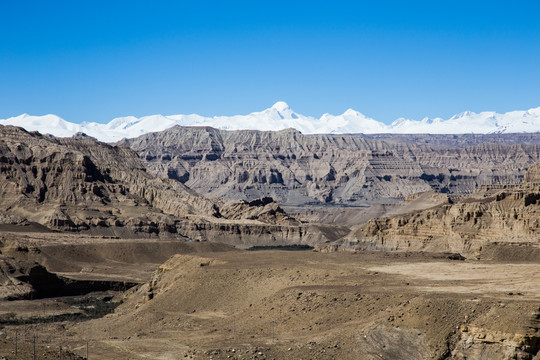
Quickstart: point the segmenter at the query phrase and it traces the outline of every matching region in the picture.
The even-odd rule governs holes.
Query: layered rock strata
[[[111,236],[132,236],[187,237],[199,239],[220,241],[222,237],[232,244],[237,238],[241,244],[258,243],[283,243],[327,240],[324,234],[315,227],[308,228],[289,217],[270,199],[263,199],[255,202],[211,200],[199,195],[178,181],[171,179],[157,179],[146,171],[137,154],[128,148],[101,143],[92,138],[80,135],[70,138],[58,138],[28,132],[18,127],[0,127],[0,212],[7,225],[26,221],[43,225],[52,230],[83,232]]]
[[[532,167],[525,176],[525,183],[517,185],[484,186],[472,195],[456,203],[449,202],[426,210],[373,219],[355,229],[343,239],[325,247],[326,250],[339,249],[367,249],[393,251],[407,250],[411,251],[436,251],[459,252],[479,256],[483,250],[493,244],[516,245],[528,253],[540,255],[540,164]]]
[[[272,132],[254,131],[225,131],[207,127],[184,127],[176,126],[165,131],[146,134],[134,139],[125,139],[121,143],[135,150],[150,173],[160,178],[177,179],[196,192],[212,198],[251,199],[271,195],[278,203],[290,205],[330,204],[347,205],[388,203],[412,194],[431,190],[453,194],[469,194],[481,185],[521,183],[527,168],[540,161],[540,134],[529,134],[524,138],[516,134],[499,137],[495,135],[402,135],[304,135],[293,129]]]

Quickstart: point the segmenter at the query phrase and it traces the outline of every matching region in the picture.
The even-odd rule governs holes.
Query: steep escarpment
[[[95,227],[124,226],[136,222],[137,214],[149,224],[153,218],[168,218],[166,212],[177,216],[181,215],[203,213],[213,214],[218,208],[215,204],[191,192],[180,184],[157,181],[147,174],[136,155],[128,149],[110,146],[85,137],[76,139],[47,137],[36,133],[28,133],[18,128],[6,127],[2,129],[2,139],[0,143],[0,184],[1,204],[3,212],[20,216],[54,229],[80,231]]]
[[[134,139],[123,140],[121,144],[129,146],[138,153],[149,172],[159,177],[176,179],[197,192],[213,198],[252,199],[269,195],[282,204],[370,204],[402,199],[409,195],[430,190],[454,194],[465,194],[473,192],[480,185],[520,183],[527,168],[540,161],[540,146],[532,134],[523,145],[515,142],[511,136],[499,139],[473,137],[471,145],[465,146],[468,136],[433,136],[429,135],[413,137],[362,135],[304,135],[293,129],[274,132],[250,131],[224,131],[206,127],[175,127],[161,132],[146,134]]]
[[[114,236],[188,236],[203,240],[215,240],[231,231],[244,236],[243,242],[248,242],[254,228],[259,232],[264,228],[273,235],[265,238],[288,241],[293,237],[283,236],[279,233],[295,233],[294,242],[302,242],[308,230],[289,217],[270,199],[257,202],[211,200],[197,194],[178,181],[170,179],[158,179],[147,173],[136,153],[128,148],[108,145],[82,135],[71,138],[56,138],[28,132],[16,127],[0,127],[0,214],[6,225],[12,225],[26,221],[43,225],[53,230],[85,232]],[[205,232],[199,231],[196,224],[205,224]]]
[[[426,210],[400,215],[373,219],[351,232],[347,237],[326,248],[327,249],[358,249],[432,251],[460,252],[480,256],[482,250],[494,244],[518,245],[524,248],[524,252],[540,255],[540,192],[538,191],[540,183],[540,165],[534,165],[525,176],[526,181],[521,185],[484,186],[472,195],[458,202],[441,205]]]

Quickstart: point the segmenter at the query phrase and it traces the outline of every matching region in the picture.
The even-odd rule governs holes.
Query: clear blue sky
[[[117,116],[134,115],[193,113],[205,115],[243,114],[264,109],[278,100],[286,101],[297,112],[318,117],[325,112],[339,114],[351,107],[387,124],[401,116],[417,119],[427,116],[448,117],[463,110],[503,112],[540,106],[540,1],[534,1],[278,1],[99,1],[18,1],[0,0],[0,119],[25,113],[36,115],[53,113],[73,122],[89,121],[106,122]]]

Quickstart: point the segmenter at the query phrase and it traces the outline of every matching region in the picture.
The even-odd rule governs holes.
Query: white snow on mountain
[[[400,118],[388,125],[368,117],[357,111],[349,109],[340,115],[323,114],[319,119],[298,114],[284,102],[280,101],[265,110],[244,115],[204,117],[196,114],[186,115],[154,115],[138,118],[131,116],[116,118],[106,124],[92,122],[78,124],[69,122],[55,115],[33,116],[26,114],[6,119],[0,119],[0,125],[13,125],[22,127],[30,131],[37,131],[61,137],[71,136],[79,131],[105,142],[114,142],[124,138],[136,137],[149,132],[162,131],[175,125],[188,126],[208,126],[226,130],[240,130],[244,129],[261,130],[280,130],[288,128],[294,128],[306,134],[323,133],[423,133],[442,134],[540,132],[540,107],[524,111],[514,111],[501,114],[494,112],[486,112],[476,113],[467,111],[456,115],[447,120],[439,118],[416,120]]]

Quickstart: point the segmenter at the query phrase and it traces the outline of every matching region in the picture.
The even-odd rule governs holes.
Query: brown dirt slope
[[[536,265],[526,263],[517,269],[510,265],[457,262],[432,255],[367,253],[362,254],[264,251],[183,255],[175,256],[159,267],[150,281],[129,293],[115,313],[69,330],[74,336],[85,336],[92,340],[99,358],[105,359],[108,353],[124,358],[271,359],[309,358],[326,359],[441,359],[505,359],[510,358],[531,359],[540,351],[539,308],[540,291],[536,275],[519,284],[513,282],[516,276],[520,277],[532,271]],[[428,277],[438,269],[444,269],[444,276]],[[492,278],[494,272],[508,275]],[[477,271],[478,266],[485,267],[485,271]]]

